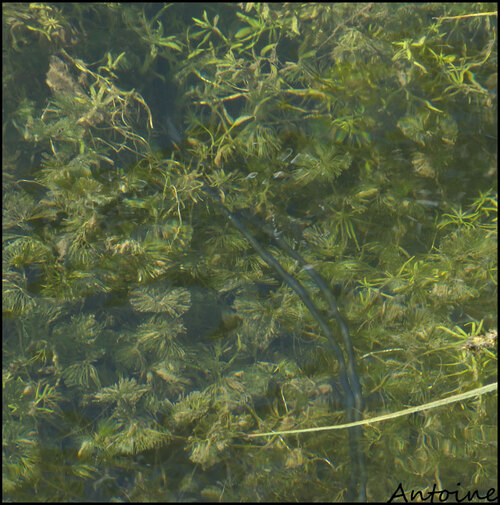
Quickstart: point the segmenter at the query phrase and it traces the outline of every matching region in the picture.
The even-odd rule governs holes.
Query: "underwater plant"
[[[408,489],[479,489],[496,488],[496,395],[490,393],[354,429],[287,433],[365,420],[492,384],[496,380],[497,210],[496,165],[496,6],[489,4],[95,4],[4,4],[3,9],[4,47],[3,184],[3,493],[8,501],[128,500],[295,501],[387,500],[401,482]]]

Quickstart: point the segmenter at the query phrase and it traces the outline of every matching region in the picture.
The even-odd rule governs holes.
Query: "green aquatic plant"
[[[363,469],[366,462],[366,499],[386,500],[400,482],[413,489],[468,487],[483,490],[496,486],[496,395],[489,394],[430,410],[417,409],[437,399],[491,385],[496,376],[497,203],[496,182],[496,13],[490,4],[248,4],[193,5],[119,4],[4,5],[4,100],[3,341],[3,491],[8,500],[155,500],[322,500],[363,499]],[[275,432],[327,427],[401,411],[411,406],[413,414],[364,426],[351,434],[338,430],[280,435]]]

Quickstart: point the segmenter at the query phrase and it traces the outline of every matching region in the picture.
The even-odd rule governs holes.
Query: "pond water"
[[[3,9],[4,46],[3,151],[4,176],[3,263],[3,492],[5,501],[337,501],[494,500],[497,490],[497,185],[497,81],[496,4],[222,4],[88,4],[4,4]]]

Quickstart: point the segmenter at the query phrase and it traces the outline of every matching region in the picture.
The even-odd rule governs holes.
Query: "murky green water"
[[[3,146],[4,189],[3,250],[3,492],[5,501],[320,501],[424,499],[432,492],[443,501],[494,499],[497,487],[497,393],[492,389],[430,409],[424,405],[497,382],[497,185],[497,85],[496,4],[7,4],[3,6],[4,51]],[[283,432],[344,424],[420,406],[422,410],[352,428],[292,433]]]

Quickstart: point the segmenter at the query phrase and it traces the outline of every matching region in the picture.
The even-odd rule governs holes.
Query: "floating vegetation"
[[[3,172],[3,490],[6,501],[298,501],[389,500],[400,484],[409,492],[439,489],[487,492],[497,486],[496,418],[497,330],[497,59],[496,6],[489,4],[43,4],[3,5],[4,56]]]

